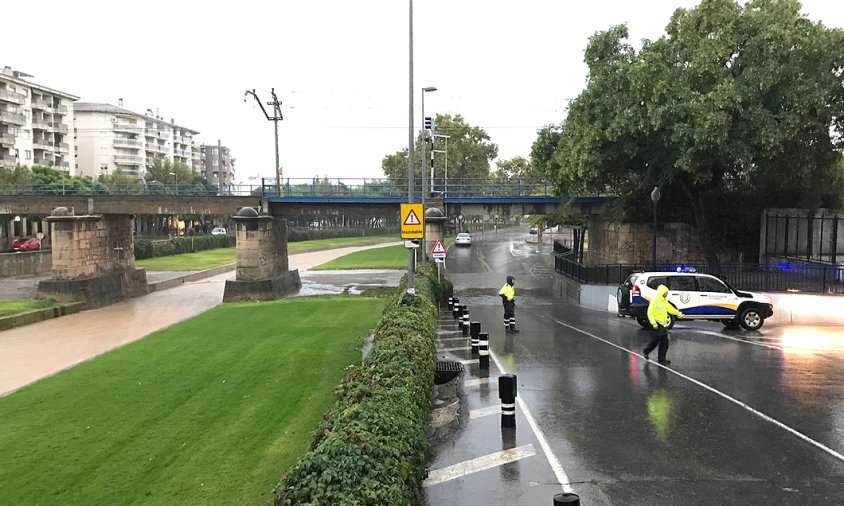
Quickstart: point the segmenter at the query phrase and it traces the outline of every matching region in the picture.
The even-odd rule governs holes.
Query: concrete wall
[[[636,223],[605,223],[598,215],[589,218],[588,241],[588,248],[585,260],[585,264],[643,264],[650,263],[652,259],[653,225]],[[657,263],[697,263],[705,260],[693,227],[682,223],[665,223],[658,226],[657,235]]]
[[[52,264],[52,255],[50,251],[38,251],[34,252],[30,252],[8,253],[0,254],[0,278],[5,277],[22,276],[45,275],[50,273]]]
[[[87,215],[59,218],[53,217],[53,249],[52,270],[53,280],[68,280],[97,277],[109,274],[116,271],[123,271],[135,268],[131,217],[124,215]]]
[[[237,280],[246,281],[257,281],[276,277],[288,271],[287,230],[286,221],[265,217],[258,218],[237,218]]]

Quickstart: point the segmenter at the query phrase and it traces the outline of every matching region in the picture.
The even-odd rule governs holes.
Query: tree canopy
[[[447,143],[447,167],[449,179],[460,178],[487,178],[490,174],[490,162],[498,156],[498,146],[491,142],[488,134],[482,128],[470,126],[461,115],[436,115],[436,135],[449,135]],[[407,159],[408,151],[405,147],[403,150],[385,156],[382,161],[382,169],[386,177],[398,181],[407,178]],[[415,179],[420,179],[429,163],[422,164],[422,151],[423,135],[420,131],[415,142]],[[435,153],[435,178],[444,178],[446,169],[446,155],[442,153]],[[444,138],[436,138],[434,149],[445,151],[446,146]]]
[[[763,206],[798,206],[810,208],[841,205],[842,192],[839,159],[844,142],[844,32],[811,21],[801,14],[796,0],[753,0],[742,6],[730,0],[703,0],[697,8],[675,10],[664,35],[655,41],[644,41],[638,52],[627,41],[627,26],[616,26],[591,36],[584,56],[590,72],[585,90],[571,103],[566,121],[541,130],[531,152],[538,168],[554,175],[560,195],[599,194],[616,196],[628,215],[650,212],[650,189],[657,185],[663,189],[660,205],[673,218],[687,219],[695,225],[707,260],[717,263],[725,239],[741,236],[740,227],[753,227]]]

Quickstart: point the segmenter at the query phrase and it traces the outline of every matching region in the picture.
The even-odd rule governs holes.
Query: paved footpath
[[[221,303],[226,280],[235,277],[235,272],[231,271],[169,289],[101,308],[49,320],[0,332],[0,396],[6,395],[24,386],[125,344],[138,340],[151,333],[201,313]],[[370,246],[352,247],[289,255],[290,266],[302,272],[335,258],[357,251],[393,245],[399,243],[387,243]]]

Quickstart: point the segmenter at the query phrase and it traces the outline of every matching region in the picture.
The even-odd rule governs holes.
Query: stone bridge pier
[[[39,283],[38,292],[40,297],[68,301],[83,301],[90,307],[98,307],[149,293],[145,270],[136,268],[134,254],[134,241],[131,215],[123,214],[96,215],[92,214],[76,215],[66,207],[57,207],[47,220],[52,230],[52,278]]]
[[[236,263],[236,280],[227,280],[223,298],[224,302],[253,301],[265,301],[278,299],[302,287],[298,270],[289,271],[287,240],[287,221],[272,216],[260,215],[254,208],[244,207],[233,218],[236,228],[237,240]]]

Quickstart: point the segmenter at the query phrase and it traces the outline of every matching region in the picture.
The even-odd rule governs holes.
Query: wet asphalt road
[[[672,331],[668,368],[644,361],[640,351],[650,336],[633,320],[577,306],[551,296],[552,257],[549,245],[530,244],[527,229],[474,236],[472,248],[449,248],[446,265],[456,293],[490,335],[491,349],[508,371],[518,375],[519,396],[527,403],[584,505],[654,504],[844,504],[844,330],[840,327],[814,327],[764,326],[759,332],[726,331],[716,322],[679,323]],[[496,295],[507,274],[516,275],[517,325],[523,331],[515,337],[504,335],[500,300]],[[523,472],[516,480],[531,481]]]

